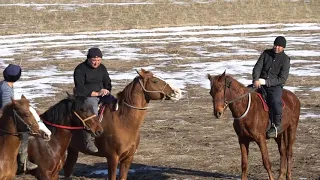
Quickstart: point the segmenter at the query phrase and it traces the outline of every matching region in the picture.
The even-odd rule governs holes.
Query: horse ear
[[[136,73],[141,77],[141,76],[140,72],[136,69],[135,68]]]
[[[210,81],[212,76],[209,74],[207,74],[207,77]]]
[[[68,99],[74,99],[74,95],[69,94],[67,91],[66,92]]]
[[[226,74],[226,69],[223,74],[220,76],[225,76]]]
[[[12,104],[15,105],[16,105],[16,99],[15,101],[13,97],[11,97]]]
[[[26,98],[22,93],[21,98],[22,99],[26,99]]]

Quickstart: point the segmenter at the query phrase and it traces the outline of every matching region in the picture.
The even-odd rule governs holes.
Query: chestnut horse
[[[3,107],[3,113],[0,119],[0,180],[11,180],[15,177],[17,169],[17,157],[19,148],[21,142],[19,136],[23,134],[27,133],[34,136],[38,136],[44,138],[49,138],[48,134],[45,133],[40,129],[37,121],[41,119],[39,117],[37,114],[30,111],[30,103],[28,99],[27,100],[23,94],[20,100],[16,100],[12,99],[12,103],[9,104]]]
[[[58,180],[59,171],[62,169],[65,160],[66,152],[70,142],[72,135],[71,130],[87,130],[91,132],[96,137],[100,135],[104,131],[96,115],[94,114],[92,105],[87,102],[85,97],[77,96],[73,96],[68,94],[67,98],[62,100],[48,109],[47,111],[40,115],[41,118],[44,122],[50,128],[53,133],[50,141],[46,142],[39,138],[34,139],[29,141],[29,145],[28,152],[30,161],[31,161],[38,165],[38,168],[31,173],[39,179],[44,180]]]
[[[165,99],[178,100],[181,98],[181,93],[180,89],[177,89],[170,85],[159,77],[154,76],[152,72],[141,69],[139,76],[135,77],[133,81],[126,86],[123,91],[118,93],[119,110],[115,111],[111,111],[110,108],[105,108],[101,124],[104,129],[102,136],[98,137],[95,142],[100,152],[91,155],[93,155],[107,158],[108,164],[108,180],[116,180],[116,172],[118,164],[120,163],[120,179],[127,179],[127,175],[135,153],[138,147],[140,139],[140,127],[141,127],[146,115],[147,106],[150,100],[161,100]],[[64,175],[68,178],[72,175],[73,167],[77,160],[79,151],[89,154],[85,149],[83,142],[76,138],[72,138],[72,141],[68,150],[68,154],[66,162],[64,166]]]
[[[208,74],[208,78],[211,83],[211,88],[210,93],[213,99],[214,116],[219,119],[223,117],[224,111],[228,106],[234,119],[233,127],[236,133],[237,133],[241,151],[242,179],[247,179],[248,166],[249,143],[254,140],[259,146],[262,156],[263,164],[268,174],[270,180],[274,179],[271,172],[271,165],[269,159],[266,140],[266,132],[269,122],[269,117],[268,112],[264,111],[262,103],[254,89],[252,90],[247,88],[242,84],[230,76],[224,74],[217,76],[212,76]],[[292,156],[293,152],[292,147],[296,137],[297,126],[298,124],[300,112],[300,102],[296,95],[284,88],[282,98],[286,104],[283,110],[282,124],[283,132],[279,134],[275,140],[278,146],[281,161],[280,168],[279,179],[285,179],[286,177],[291,180],[292,160]]]

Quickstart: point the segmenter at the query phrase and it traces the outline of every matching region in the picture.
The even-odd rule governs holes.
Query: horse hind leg
[[[133,160],[133,155],[130,156],[120,162],[120,175],[119,179],[122,180],[126,180],[127,178],[128,173],[132,162]]]
[[[287,134],[288,140],[286,146],[287,144],[287,165],[288,163],[287,170],[287,180],[291,180],[292,178],[292,173],[291,175],[292,167],[292,162],[293,148],[292,150],[294,142],[296,138],[296,136],[297,126],[292,126],[290,127],[289,127],[287,131],[288,131]]]
[[[286,175],[287,169],[287,157],[286,153],[287,149],[286,147],[287,143],[287,131],[284,131],[283,133],[278,136],[275,140],[278,146],[278,150],[280,154],[280,170],[278,179],[280,180],[284,180]]]
[[[73,148],[69,147],[68,149],[67,158],[63,167],[64,171],[64,175],[66,179],[70,178],[72,176],[73,172],[73,168],[78,158],[79,151],[74,150]]]

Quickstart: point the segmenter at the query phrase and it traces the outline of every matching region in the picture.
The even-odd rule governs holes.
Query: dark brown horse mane
[[[72,110],[77,111],[81,106],[81,104],[85,103],[86,97],[80,96],[74,96],[74,98],[68,98],[63,99],[57,103],[52,106],[42,114],[40,115],[41,119],[42,119],[51,123],[63,125],[67,122],[63,122],[67,119],[64,117],[70,117],[72,114]],[[52,130],[57,129],[54,127],[48,126],[50,130]]]

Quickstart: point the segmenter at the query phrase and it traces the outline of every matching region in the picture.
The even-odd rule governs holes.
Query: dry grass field
[[[102,3],[123,3],[123,0],[46,0],[2,0],[0,4],[0,36],[21,34],[48,33],[72,34],[78,32],[134,29],[146,29],[158,27],[197,26],[214,26],[254,24],[293,23],[320,23],[320,1],[314,0],[307,1],[299,0],[237,0],[231,1],[223,0],[207,1],[210,3],[196,3],[190,0],[182,0],[177,3],[168,0],[140,1],[147,4],[125,5],[110,5]],[[212,105],[209,90],[189,83],[184,90],[184,98],[177,102],[151,102],[147,116],[141,130],[141,143],[132,165],[132,169],[154,168],[154,170],[149,170],[129,174],[129,179],[133,180],[198,179],[239,179],[241,173],[240,162],[240,151],[236,135],[233,129],[229,111],[224,120],[216,120],[212,115]],[[299,121],[297,139],[294,146],[293,179],[307,179],[313,180],[320,179],[320,117],[308,118]],[[54,53],[64,49],[61,47],[46,49],[42,49],[42,56],[48,58],[45,62],[23,61],[23,59],[31,58],[33,54],[15,54],[12,58],[23,62],[25,71],[34,70],[41,66],[56,66],[59,70],[70,71],[83,59],[52,59]],[[73,179],[104,179],[103,175],[91,174],[94,170],[106,169],[105,159],[81,154],[76,165]],[[262,164],[260,152],[258,146],[252,142],[250,146],[249,163],[249,179],[267,179],[267,174]],[[171,64],[160,70],[172,72],[180,69],[175,64],[188,64],[190,59],[185,58],[193,54],[174,44],[168,44],[165,50],[147,50],[142,53],[155,54],[164,51],[169,54],[176,54],[186,60],[173,60]],[[136,67],[159,63],[151,58],[132,61],[110,61],[104,62],[110,71],[124,72]],[[302,108],[308,108],[312,113],[320,114],[320,91],[314,91],[310,92],[300,91],[296,94],[301,100]],[[59,91],[55,97],[43,98],[37,98],[33,100],[37,105],[38,110],[42,112],[66,96],[63,91],[71,92],[73,84],[57,84]],[[319,77],[306,76],[301,77],[290,76],[287,86],[319,87],[320,83]],[[273,175],[277,178],[279,167],[279,156],[275,142],[271,140],[268,143],[270,158],[272,165]],[[113,93],[120,92],[129,81],[114,81],[119,85],[114,87]],[[50,6],[21,6],[16,3],[55,4]],[[236,57],[229,56],[212,59],[212,61],[228,61]],[[300,47],[296,44],[296,48],[319,50],[319,46],[313,45]],[[31,175],[19,175],[17,180],[34,179]],[[319,61],[319,57],[300,57],[305,60]],[[259,58],[256,56],[244,55],[238,59]],[[67,48],[70,49],[87,49],[86,45]],[[297,33],[320,33],[320,31],[305,31]],[[89,6],[79,6],[83,3],[97,3]],[[261,51],[265,46],[250,47]],[[220,46],[216,51],[228,51]],[[207,59],[202,60],[199,56],[199,61],[211,61]],[[31,51],[36,51],[39,47],[34,47]]]

